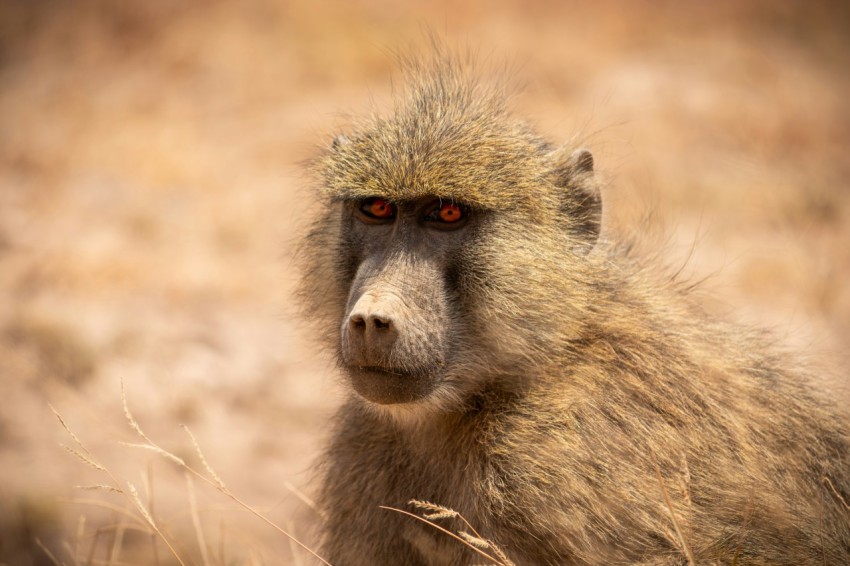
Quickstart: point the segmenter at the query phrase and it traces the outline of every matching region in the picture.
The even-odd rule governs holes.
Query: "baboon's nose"
[[[391,317],[384,313],[379,313],[367,308],[355,308],[349,317],[349,334],[350,342],[358,356],[366,360],[372,357],[386,354],[395,342],[398,336],[397,327]]]
[[[376,315],[371,315],[365,316],[361,314],[355,314],[350,317],[350,324],[354,329],[355,331],[362,332],[376,332],[389,331],[392,327],[392,321],[389,317]]]

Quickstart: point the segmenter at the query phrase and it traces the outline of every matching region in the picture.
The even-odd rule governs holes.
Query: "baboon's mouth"
[[[399,369],[376,366],[349,366],[347,369],[352,385],[357,393],[369,401],[380,404],[393,404],[415,402],[428,394],[434,389],[435,379],[426,372],[412,372]]]
[[[362,372],[382,374],[389,376],[394,376],[400,378],[412,378],[416,376],[416,374],[405,370],[394,368],[388,368],[380,366],[356,366],[355,370]]]

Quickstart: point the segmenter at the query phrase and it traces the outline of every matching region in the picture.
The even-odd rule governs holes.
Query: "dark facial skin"
[[[415,402],[433,393],[439,386],[456,350],[451,346],[459,331],[457,317],[450,314],[448,304],[457,293],[445,276],[463,257],[465,244],[478,219],[466,205],[432,198],[395,203],[375,197],[343,203],[345,246],[353,273],[346,310],[340,329],[340,363],[347,373],[356,392],[368,401],[384,405]]]

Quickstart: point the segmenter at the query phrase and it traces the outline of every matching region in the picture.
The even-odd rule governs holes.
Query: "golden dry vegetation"
[[[51,403],[126,493],[128,480],[178,554],[192,564],[310,563],[279,533],[197,478],[190,489],[179,466],[154,452],[119,444],[141,441],[125,418],[120,391],[123,378],[133,417],[157,444],[204,470],[180,424],[189,425],[211,464],[234,495],[312,545],[316,514],[301,497],[310,493],[310,470],[340,393],[328,364],[301,334],[291,303],[291,248],[313,209],[301,163],[345,126],[347,116],[385,105],[397,76],[392,51],[426,43],[429,28],[455,47],[471,46],[484,61],[503,61],[525,86],[515,106],[555,142],[574,140],[592,148],[608,186],[604,194],[608,224],[635,230],[648,210],[666,235],[665,253],[695,278],[710,276],[704,286],[719,314],[775,328],[779,336],[815,364],[837,368],[824,383],[839,399],[850,400],[847,370],[850,352],[850,12],[841,2],[561,2],[223,1],[6,0],[0,4],[0,525],[0,563],[22,564],[79,564],[173,563],[175,559],[122,494],[74,488],[114,481],[58,446],[75,444],[50,411]]]

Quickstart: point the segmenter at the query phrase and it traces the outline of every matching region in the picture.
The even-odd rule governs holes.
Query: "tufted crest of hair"
[[[408,87],[397,96],[393,110],[385,117],[375,117],[361,124],[345,143],[339,144],[319,162],[326,193],[330,198],[354,198],[380,195],[395,201],[433,195],[448,200],[459,200],[480,208],[493,209],[527,205],[529,195],[534,193],[539,201],[551,196],[538,191],[547,171],[545,164],[549,146],[535,135],[524,123],[511,118],[506,108],[507,86],[498,84],[486,86],[477,80],[466,63],[445,53],[428,62],[409,61],[407,66]]]

